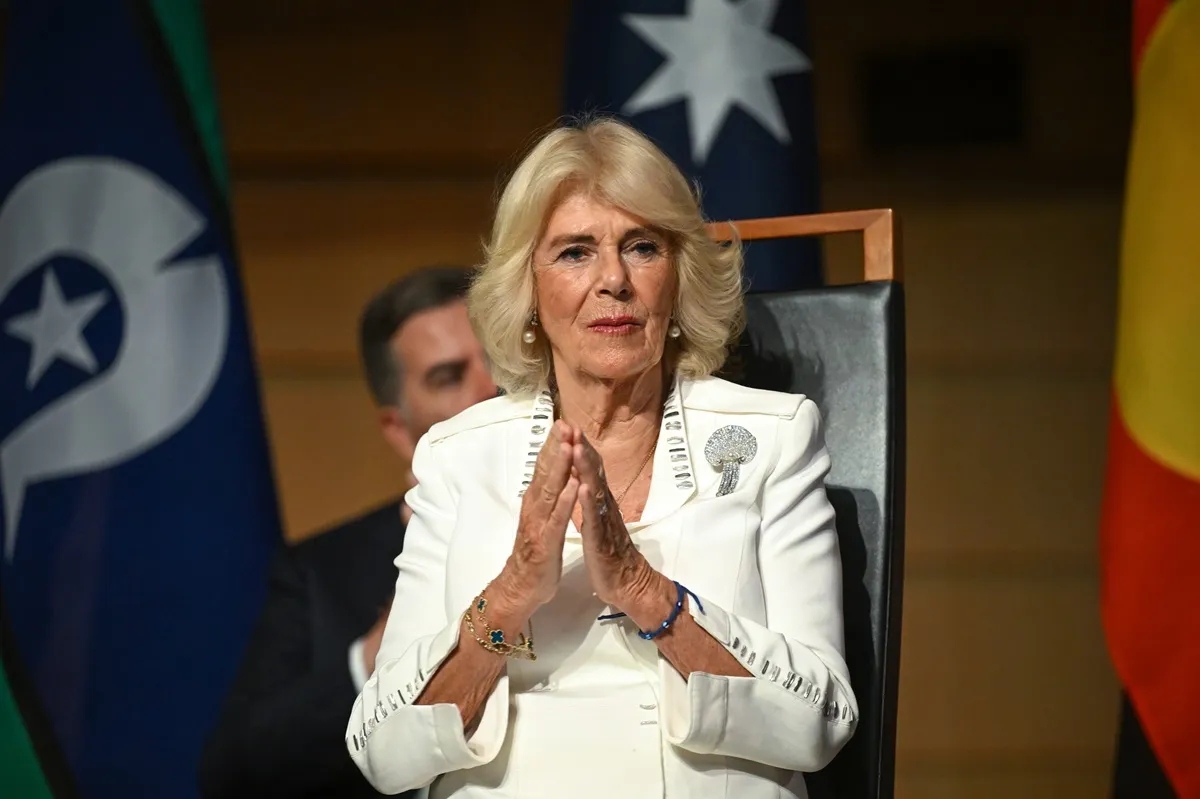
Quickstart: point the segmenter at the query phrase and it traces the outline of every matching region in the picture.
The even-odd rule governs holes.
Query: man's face
[[[497,389],[488,372],[485,354],[470,325],[465,302],[456,301],[441,307],[421,312],[410,317],[391,339],[392,354],[401,368],[399,411],[384,415],[385,436],[401,456],[410,460],[417,441],[434,424],[449,418],[478,402],[496,396]]]

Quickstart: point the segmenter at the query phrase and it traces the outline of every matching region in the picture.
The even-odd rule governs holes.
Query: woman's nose
[[[630,292],[627,269],[618,252],[606,248],[602,250],[598,259],[598,264],[600,271],[599,287],[601,292],[616,297],[624,297]]]

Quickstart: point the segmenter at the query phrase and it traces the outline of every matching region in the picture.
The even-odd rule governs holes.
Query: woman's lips
[[[636,319],[629,317],[615,317],[595,320],[588,327],[595,332],[611,335],[619,335],[632,333],[641,326]]]

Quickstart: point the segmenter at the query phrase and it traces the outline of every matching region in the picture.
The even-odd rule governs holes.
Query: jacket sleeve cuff
[[[367,683],[355,706],[347,739],[349,752],[373,786],[385,793],[397,793],[426,786],[441,774],[486,764],[495,758],[503,745],[508,723],[508,678],[503,674],[485,703],[479,723],[470,738],[466,737],[462,718],[455,704],[414,705],[432,676],[458,644],[460,619],[455,621],[431,638],[418,642],[400,658],[381,665]],[[410,754],[403,757],[396,756],[397,751]]]
[[[456,705],[450,704],[428,705],[438,711],[435,717],[439,747],[450,764],[449,768],[441,769],[441,773],[474,767],[488,763],[496,757],[502,747],[507,730],[508,700],[508,675],[503,673],[484,705],[478,725],[469,739],[465,735],[464,722]],[[433,639],[428,662],[437,662],[427,673],[418,673],[421,683],[416,700],[428,679],[459,644],[461,629],[461,618],[455,617],[454,621]]]
[[[852,736],[858,713],[853,696],[813,652],[764,628],[743,621],[701,597],[702,613],[689,602],[689,612],[700,626],[731,653],[750,672],[750,676],[733,677],[694,672],[686,680],[670,666],[664,669],[662,713],[665,737],[672,745],[701,754],[718,754],[742,758],[793,771],[810,772],[821,770]]]

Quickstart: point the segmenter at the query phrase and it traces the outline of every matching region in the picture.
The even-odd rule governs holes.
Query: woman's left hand
[[[581,433],[574,448],[574,468],[579,476],[580,486],[578,499],[582,513],[581,536],[585,562],[593,589],[600,600],[610,606],[622,610],[653,583],[656,573],[645,558],[634,545],[606,481],[601,457]]]

